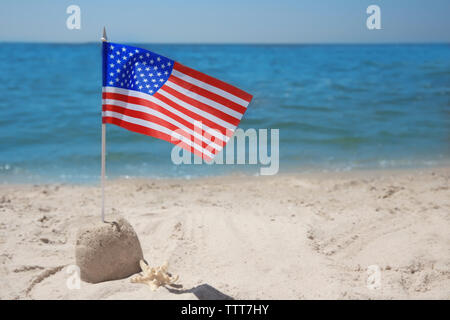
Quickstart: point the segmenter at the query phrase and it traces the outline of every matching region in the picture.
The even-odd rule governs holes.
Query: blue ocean
[[[241,88],[254,96],[240,125],[242,129],[256,128],[279,129],[280,173],[322,170],[333,171],[388,168],[418,168],[448,165],[450,161],[450,46],[446,44],[420,45],[178,45],[132,44],[163,55]],[[36,44],[0,43],[0,183],[29,182],[35,183],[50,182],[90,183],[98,181],[100,172],[101,130],[101,44]],[[107,131],[107,177],[192,177],[238,173],[258,174],[260,165],[174,165],[171,160],[172,144],[108,124]]]

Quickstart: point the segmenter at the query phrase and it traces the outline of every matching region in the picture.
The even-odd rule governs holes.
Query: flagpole
[[[106,223],[105,222],[105,191],[104,193],[105,187],[105,167],[106,145],[106,124],[102,122],[102,138],[101,159],[101,195],[102,199],[101,208],[101,216],[102,222]],[[103,29],[103,35],[101,39],[102,43],[107,41],[107,37],[105,27]],[[104,63],[103,58],[104,60],[103,53],[102,55],[102,63]]]

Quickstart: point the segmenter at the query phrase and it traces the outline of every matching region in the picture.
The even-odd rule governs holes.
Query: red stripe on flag
[[[221,96],[210,91],[183,80],[173,75],[171,75],[168,80],[186,89],[199,95],[214,101],[233,110],[242,114],[245,114],[246,108],[240,105]]]
[[[152,96],[168,105],[176,109],[194,119],[203,123],[210,128],[218,131],[224,135],[231,136],[232,136],[234,132],[232,130],[228,130],[224,127],[206,118],[201,116],[194,112],[179,105],[173,101],[157,92]]]
[[[173,68],[178,71],[183,73],[196,79],[204,82],[221,89],[230,93],[248,102],[250,102],[253,96],[244,91],[229,84],[200,72],[185,66],[175,61]]]
[[[210,157],[194,148],[181,141],[177,142],[172,141],[172,137],[171,136],[156,130],[150,128],[135,124],[113,117],[103,117],[102,120],[103,123],[107,123],[114,124],[118,126],[122,127],[130,131],[158,138],[179,146],[184,149],[200,157],[209,161],[213,160]]]
[[[214,129],[225,135],[231,136],[234,133],[231,131],[227,132],[226,128],[208,119],[201,116],[196,113],[189,110],[177,104],[171,100],[165,97],[158,93],[154,93],[153,97],[170,106],[193,119],[202,123],[209,127],[209,128]],[[132,96],[124,95],[117,93],[103,92],[103,99],[110,99],[119,100],[125,102],[145,106],[154,109],[158,111],[166,110],[165,108],[157,104],[145,99]]]
[[[200,146],[205,150],[209,145],[209,144],[194,136],[187,132],[181,128],[173,124],[155,116],[153,116],[143,112],[137,111],[114,105],[105,104],[101,107],[103,111],[111,111],[119,113],[128,116],[148,121],[159,125],[167,128],[170,130],[175,131],[175,130],[186,138]],[[215,155],[218,151],[211,146],[211,150],[206,149]],[[199,131],[198,133],[202,134],[199,127],[195,129]],[[177,140],[175,137],[173,139]]]
[[[229,115],[213,107],[192,98],[187,96],[180,92],[166,85],[163,85],[162,90],[189,104],[211,114],[235,126],[239,124],[240,120]]]
[[[193,122],[188,121],[153,102],[140,98],[115,93],[103,92],[103,99],[108,99],[121,101],[126,103],[130,103],[143,106],[154,110],[166,115],[167,116],[186,126],[188,128],[192,130],[196,128],[199,130],[199,127],[195,126]],[[202,120],[197,120],[210,127],[212,127]],[[205,135],[206,131],[202,129],[201,135]],[[179,111],[190,116],[181,110],[177,110]],[[218,128],[217,131],[222,132]],[[177,107],[171,106],[175,109]],[[218,125],[214,125],[214,129],[215,127]],[[210,124],[215,124],[214,122]],[[218,138],[216,139],[223,140]]]

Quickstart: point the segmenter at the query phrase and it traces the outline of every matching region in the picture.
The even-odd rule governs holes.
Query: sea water
[[[279,150],[280,172],[315,170],[338,170],[424,167],[448,165],[450,161],[450,48],[448,44],[391,45],[179,45],[133,44],[153,51],[241,88],[254,96],[239,126],[243,129],[279,129]],[[0,182],[97,182],[100,171],[101,132],[101,63],[100,44],[48,44],[0,43]],[[113,125],[107,125],[107,173],[109,177],[189,177],[226,174],[234,172],[259,173],[259,165],[174,165],[171,160],[172,143],[131,132]]]

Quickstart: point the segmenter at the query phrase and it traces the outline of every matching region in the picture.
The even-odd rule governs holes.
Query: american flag
[[[127,45],[108,42],[103,42],[103,78],[102,101],[102,123],[111,123],[129,130],[161,139],[176,144],[200,157],[209,161],[213,159],[216,154],[220,152],[234,132],[253,96],[240,89],[167,58],[147,50]]]

